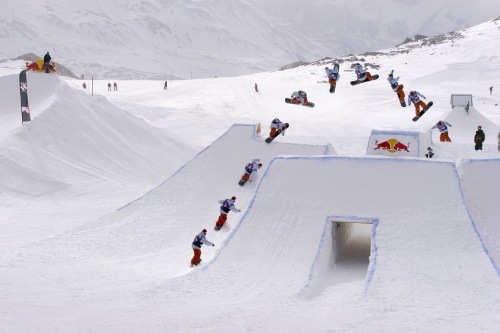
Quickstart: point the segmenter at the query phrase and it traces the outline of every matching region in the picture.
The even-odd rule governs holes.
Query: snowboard
[[[222,227],[223,226],[217,226],[217,224],[214,228],[215,231],[219,231]]]
[[[335,87],[334,86],[330,86],[329,92],[333,94],[335,91]]]
[[[247,181],[243,179],[241,179],[238,184],[238,185],[243,186],[245,185]],[[267,143],[267,140],[266,141]]]
[[[265,139],[266,144],[267,143],[271,143],[274,139],[273,137],[267,137],[269,138]]]
[[[427,103],[427,108],[421,111],[420,116],[416,116],[411,120],[415,122],[419,120],[429,109],[433,104],[433,102],[431,101]]]
[[[404,101],[400,101],[400,103],[402,107],[406,107],[407,106],[405,101],[403,100]]]
[[[352,81],[349,83],[354,86],[355,85],[357,85],[363,83],[369,82],[375,80],[376,80],[380,77],[378,76],[380,75],[376,74],[372,76],[372,80],[368,81],[364,80],[366,81],[359,82],[358,80]]]
[[[300,105],[309,107],[313,108],[315,105],[315,103],[309,102],[310,103],[303,105],[305,104],[299,104],[293,103],[291,98],[285,98],[285,103],[289,104]]]
[[[199,259],[197,263],[193,264],[190,265],[190,267],[198,266],[201,262],[203,260]]]

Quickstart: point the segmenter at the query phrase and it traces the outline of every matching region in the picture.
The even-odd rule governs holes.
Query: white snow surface
[[[293,332],[494,332],[500,331],[500,239],[500,155],[497,136],[500,130],[499,83],[500,29],[496,20],[463,31],[464,38],[436,45],[408,48],[408,52],[380,54],[365,60],[379,65],[379,80],[351,87],[349,81],[355,79],[349,63],[341,63],[341,77],[335,93],[329,95],[322,64],[237,77],[169,82],[168,90],[163,90],[163,81],[117,81],[118,91],[107,91],[107,80],[88,82],[89,89],[83,90],[79,81],[42,73],[28,73],[28,88],[32,121],[21,125],[18,79],[20,63],[3,63],[0,69],[0,231],[0,331],[11,332]],[[450,122],[451,143],[440,143],[437,130],[432,130],[435,158],[365,156],[371,129],[427,132],[439,119]],[[402,108],[385,78],[392,68],[407,92],[415,88],[435,104],[418,122],[412,122],[413,107]],[[215,247],[203,246],[201,265],[190,268],[192,238],[204,228]],[[219,213],[218,200],[234,196],[241,213],[230,212],[225,226],[219,232],[212,230]],[[264,165],[254,180],[241,187],[237,185],[247,162],[259,157]],[[299,88],[306,91],[315,108],[284,104],[283,99]],[[264,143],[272,119],[278,117],[291,126],[270,144]],[[462,107],[450,108],[450,95],[454,93],[472,94],[474,104],[467,115]],[[473,135],[480,124],[487,136],[482,152],[474,150]],[[253,90],[254,82],[259,84],[259,94]],[[256,135],[259,122],[263,133]]]

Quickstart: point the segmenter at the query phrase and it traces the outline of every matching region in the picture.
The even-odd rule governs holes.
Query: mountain
[[[14,58],[26,53],[43,54],[49,50],[55,61],[65,64],[77,75],[83,74],[97,78],[134,79],[201,78],[221,76],[233,76],[276,69],[285,64],[297,61],[310,61],[326,56],[338,56],[390,47],[416,34],[433,35],[461,29],[490,19],[500,14],[500,2],[491,0],[481,1],[481,7],[466,0],[452,1],[441,1],[438,7],[433,0],[404,1],[391,0],[380,3],[363,0],[312,1],[284,0],[274,1],[252,0],[217,1],[213,0],[137,0],[119,1],[73,0],[64,2],[28,0],[23,2],[2,4],[0,16],[0,36],[2,43],[0,58]]]

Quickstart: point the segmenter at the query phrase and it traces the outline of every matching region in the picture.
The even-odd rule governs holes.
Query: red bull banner
[[[45,65],[43,59],[39,58],[35,61],[30,63],[26,61],[26,70],[28,71],[45,72]],[[48,66],[49,66],[49,72],[56,72],[56,66],[54,62],[50,62]]]
[[[426,133],[422,132],[382,130],[372,130],[369,141],[366,154],[369,155],[379,155],[395,157],[400,157],[404,156],[411,157],[420,157],[425,155],[425,150],[432,144],[431,139],[431,132]]]

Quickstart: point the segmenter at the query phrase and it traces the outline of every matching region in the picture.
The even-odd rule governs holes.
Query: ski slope
[[[465,331],[494,332],[500,329],[499,241],[498,206],[500,171],[496,135],[500,130],[497,94],[489,95],[490,79],[500,75],[498,60],[498,29],[493,21],[464,33],[469,36],[454,43],[456,58],[449,55],[449,45],[438,45],[396,55],[378,55],[366,61],[378,61],[381,74],[396,68],[407,86],[418,90],[435,102],[431,110],[415,124],[413,108],[401,108],[385,79],[349,87],[350,69],[345,65],[335,94],[329,95],[323,72],[324,63],[291,70],[240,77],[173,82],[165,92],[161,81],[118,81],[118,92],[107,92],[107,80],[94,81],[94,97],[77,82],[43,74],[28,75],[33,120],[21,126],[17,93],[1,93],[0,114],[6,125],[0,138],[1,182],[0,330],[9,332],[70,331],[142,332],[159,331],[190,332],[194,330],[226,332],[269,331],[367,331],[380,332]],[[437,130],[432,131],[435,159],[365,155],[371,129],[428,131],[439,120],[450,121],[452,143],[439,143]],[[203,246],[202,265],[190,269],[192,238],[205,227],[215,247]],[[234,196],[241,213],[230,212],[227,223],[218,233],[212,229],[219,214],[218,200]],[[317,105],[314,109],[284,104],[283,98],[301,87]],[[255,181],[237,186],[245,164],[258,157],[264,163]],[[277,116],[291,127],[271,144],[264,143],[270,121]],[[475,103],[467,115],[461,107],[450,109],[450,93],[472,93]],[[476,126],[481,124],[487,135],[483,151],[474,151],[472,139]],[[0,77],[0,86],[17,85],[16,75]],[[482,66],[484,53],[493,60]],[[259,83],[260,93],[253,92],[253,83]],[[263,133],[256,135],[259,122]]]

